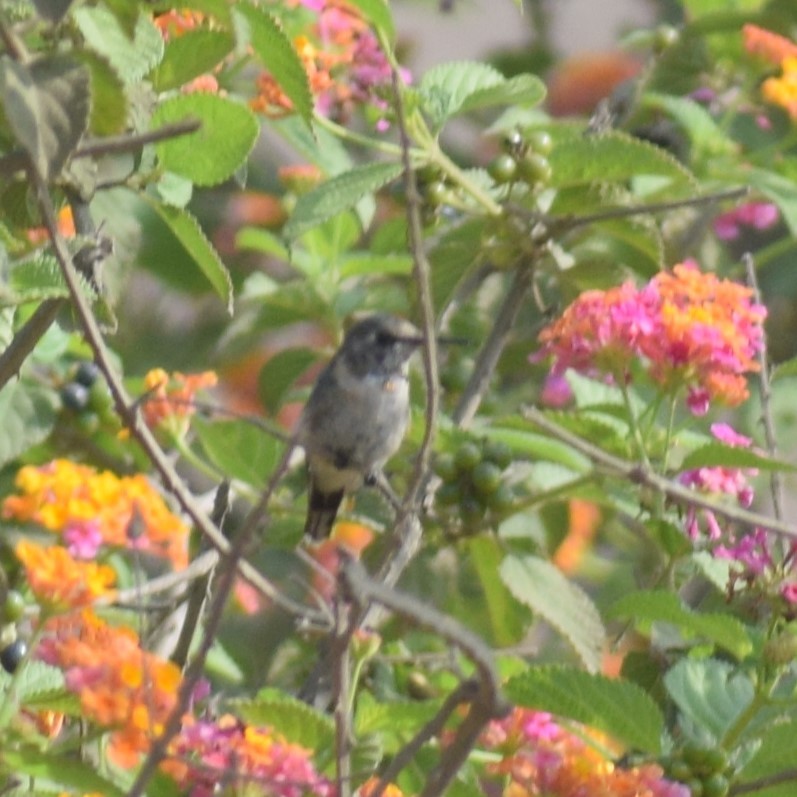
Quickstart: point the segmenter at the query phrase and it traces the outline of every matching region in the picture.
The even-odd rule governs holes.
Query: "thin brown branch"
[[[351,754],[352,750],[351,679],[350,643],[354,628],[350,622],[349,609],[342,600],[337,600],[335,607],[335,628],[331,648],[333,698],[335,729],[335,749],[337,794],[341,797],[351,797],[352,791],[351,777],[352,773]]]
[[[771,406],[772,395],[766,337],[764,337],[758,354],[759,368],[758,382],[761,405],[761,421],[763,426],[768,453],[773,457],[777,456],[777,444]],[[773,471],[770,476],[770,485],[774,516],[779,519],[783,518],[784,501],[782,476],[779,472]],[[746,273],[748,284],[753,292],[753,298],[756,303],[761,304],[761,296],[757,280],[755,264],[753,257],[750,253],[745,253],[742,258]]]
[[[141,133],[112,136],[85,142],[74,151],[72,158],[96,157],[133,151],[139,149],[145,145],[183,136],[198,131],[202,125],[201,120],[191,117],[178,122],[167,124],[153,130]]]
[[[524,417],[552,436],[568,445],[608,471],[612,475],[625,479],[635,484],[646,486],[679,504],[708,510],[731,521],[754,527],[760,527],[787,537],[797,539],[797,526],[778,519],[727,504],[720,503],[707,496],[651,471],[637,463],[628,461],[611,454],[578,436],[551,420],[537,408],[528,407],[523,410]]]
[[[533,279],[533,268],[524,261],[516,267],[514,275],[496,315],[496,319],[484,344],[477,357],[472,374],[452,415],[454,423],[461,428],[466,429],[474,417],[485,394],[500,357],[508,341],[518,315],[524,304]]]
[[[65,306],[67,300],[60,298],[54,298],[43,301],[37,308],[28,320],[18,331],[0,356],[0,389],[19,372],[21,367],[25,360],[55,320],[61,308]]]
[[[736,797],[739,795],[755,793],[777,785],[794,781],[797,782],[797,768],[792,768],[780,772],[745,783],[741,783],[733,785],[728,792],[729,797]]]

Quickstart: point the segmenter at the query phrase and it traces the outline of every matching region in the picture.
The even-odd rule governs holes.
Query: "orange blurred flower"
[[[20,494],[8,496],[2,503],[2,517],[25,522],[35,522],[54,532],[60,533],[73,556],[85,559],[93,557],[99,544],[134,548],[169,559],[178,570],[187,564],[188,527],[170,511],[164,500],[143,474],[120,477],[108,471],[97,471],[93,468],[66,460],[55,460],[43,466],[25,466],[18,472],[15,482]]]
[[[377,776],[373,776],[360,786],[356,793],[360,797],[370,797],[374,792],[380,780]],[[398,786],[393,783],[388,783],[382,793],[383,797],[404,797],[402,790]]]
[[[57,219],[57,228],[59,233],[66,238],[72,238],[76,234],[71,206],[66,205],[58,212]],[[43,226],[39,227],[31,228],[26,231],[26,236],[30,243],[37,246],[46,242],[49,240],[49,233],[46,227]]]
[[[748,53],[759,56],[776,65],[780,65],[785,58],[792,57],[797,57],[797,44],[785,37],[753,24],[748,23],[743,26],[742,31],[744,46]]]
[[[25,569],[28,583],[37,600],[41,603],[56,609],[72,608],[88,604],[100,598],[106,598],[114,594],[113,586],[117,576],[112,568],[92,562],[83,562],[75,560],[66,549],[60,546],[45,547],[26,540],[21,540],[15,548],[15,554]]]
[[[159,29],[164,40],[167,41],[174,37],[179,37],[187,32],[195,29],[206,19],[205,15],[200,11],[188,8],[172,9],[164,13],[156,15],[153,20],[155,26]]]
[[[186,433],[190,416],[194,414],[196,393],[202,389],[213,387],[217,384],[217,375],[212,371],[186,375],[179,372],[168,374],[165,370],[158,368],[149,371],[144,378],[144,386],[147,393],[142,404],[142,412],[145,421],[150,428],[164,428],[179,437]]]
[[[131,628],[110,626],[89,609],[48,619],[43,638],[36,652],[37,658],[64,670],[67,690],[79,695],[83,717],[103,727],[112,729],[108,753],[119,766],[131,766],[148,750],[152,739],[162,731],[164,722],[176,704],[181,675],[177,665],[141,649],[137,634]]]
[[[762,94],[765,100],[786,110],[792,120],[797,121],[797,54],[784,58],[781,64],[782,72],[780,76],[767,78],[763,83],[761,88]]]

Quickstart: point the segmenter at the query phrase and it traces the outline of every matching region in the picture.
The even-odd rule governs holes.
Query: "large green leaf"
[[[292,214],[284,229],[285,236],[291,241],[341,212],[351,208],[362,198],[373,193],[397,177],[402,173],[402,165],[397,162],[379,162],[353,168],[334,177],[307,193],[300,196]]]
[[[103,5],[89,6],[84,4],[73,11],[74,18],[88,46],[104,57],[129,85],[138,82],[156,66],[163,56],[164,44],[162,36],[147,14],[139,13],[132,40],[126,33],[115,14]]]
[[[313,100],[306,71],[292,44],[276,20],[263,9],[247,3],[240,3],[235,6],[235,13],[245,21],[248,31],[249,40],[258,58],[269,71],[290,100],[296,112],[309,128],[312,120]]]
[[[53,392],[24,380],[16,380],[8,383],[0,391],[0,417],[3,421],[0,425],[0,465],[5,465],[31,447],[41,442],[48,436],[54,425],[56,405]]]
[[[228,311],[232,311],[232,286],[229,273],[219,257],[215,249],[202,231],[195,217],[186,210],[165,205],[148,197],[149,204],[166,224],[172,233],[192,258],[215,291],[224,301]]]
[[[123,80],[105,58],[90,50],[84,50],[77,53],[81,60],[89,68],[91,88],[91,107],[90,126],[91,132],[98,136],[106,136],[123,132],[127,122],[128,102]]]
[[[261,429],[252,424],[242,420],[221,421],[211,422],[196,417],[192,424],[203,450],[216,467],[226,475],[244,482],[258,488],[262,488],[279,460],[282,450],[282,443]]]
[[[751,792],[756,797],[795,797],[795,778],[790,778],[778,783],[776,778],[780,774],[794,770],[795,758],[795,738],[797,738],[797,722],[791,720],[767,726],[762,736],[756,753],[742,769],[734,783],[743,786],[749,783],[767,779],[772,785],[767,787],[763,785]]]
[[[485,431],[486,436],[504,443],[510,447],[515,455],[534,460],[543,460],[557,463],[581,473],[588,473],[593,469],[590,460],[566,444],[538,432],[536,426],[529,422],[518,418],[510,418],[492,426]]]
[[[88,127],[90,108],[90,88],[89,73],[85,66],[71,57],[57,55],[22,64],[6,57],[0,60],[0,94],[7,119],[17,141],[27,152],[40,175],[46,180],[58,175]]]
[[[532,105],[541,101],[545,95],[544,84],[533,75],[520,75],[508,80],[496,69],[486,64],[475,62],[454,62],[439,65],[426,72],[418,88],[427,114],[434,128],[439,128],[451,117],[464,112],[501,104]]]
[[[681,470],[691,470],[704,467],[755,468],[763,470],[780,470],[795,471],[795,465],[763,455],[749,449],[733,446],[725,445],[719,442],[712,442],[701,446],[687,455],[679,466]]]
[[[202,127],[196,132],[159,142],[156,146],[158,156],[164,168],[188,178],[198,185],[207,186],[218,184],[231,177],[245,162],[258,136],[259,128],[255,116],[245,105],[213,94],[200,92],[172,97],[161,104],[153,115],[151,123],[153,128],[191,118],[198,118]]]
[[[658,175],[671,178],[675,182],[690,186],[695,185],[695,178],[679,161],[659,147],[641,140],[621,131],[611,130],[599,135],[575,136],[559,140],[548,158],[553,170],[551,184],[555,187],[590,184],[598,182],[625,181],[641,175]]]
[[[563,665],[532,666],[527,672],[512,678],[505,684],[505,694],[514,704],[549,712],[584,724],[603,731],[632,748],[655,754],[659,752],[664,724],[662,714],[655,702],[643,689],[631,682],[588,673]]]
[[[210,71],[224,59],[232,50],[234,43],[232,35],[224,31],[206,30],[199,29],[187,32],[180,36],[174,37],[167,42],[162,61],[151,75],[154,88],[160,92],[178,88],[193,79]]]
[[[754,698],[755,687],[749,676],[730,663],[713,659],[682,659],[667,672],[664,679],[665,687],[683,715],[704,732],[709,733],[719,741]]]
[[[314,710],[308,704],[275,689],[269,688],[260,691],[254,699],[235,701],[236,713],[249,723],[271,727],[289,742],[301,745],[309,749],[320,751],[334,746],[334,722],[330,716]]]
[[[610,610],[610,616],[631,620],[637,628],[648,629],[653,622],[665,622],[675,626],[687,636],[696,636],[709,639],[739,659],[743,658],[752,652],[752,644],[748,632],[740,621],[730,615],[717,613],[705,614],[694,612],[683,604],[676,594],[660,590],[655,591],[639,591],[626,595],[615,603]]]
[[[565,577],[552,563],[538,557],[509,555],[502,563],[499,570],[501,578],[515,598],[527,606],[539,617],[543,619],[559,632],[571,645],[585,667],[592,672],[599,671],[605,640],[605,631],[599,614],[594,604],[584,591]]]

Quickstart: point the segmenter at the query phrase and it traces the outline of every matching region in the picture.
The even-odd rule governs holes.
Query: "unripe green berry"
[[[23,615],[26,604],[25,600],[21,593],[16,590],[11,589],[6,593],[6,597],[2,607],[2,615],[5,620],[13,622],[19,620]]]
[[[514,180],[518,172],[518,163],[509,153],[504,153],[497,156],[488,166],[488,172],[496,184],[503,184],[508,183]]]
[[[497,440],[487,440],[483,447],[483,458],[493,463],[502,469],[507,468],[512,461],[512,449],[506,444]]]
[[[461,473],[471,472],[482,459],[482,453],[480,447],[474,442],[467,441],[461,444],[455,453],[455,463],[457,470]]]
[[[547,184],[550,180],[553,173],[549,162],[544,156],[534,151],[529,151],[522,160],[518,162],[518,170],[522,178],[531,185],[542,184]]]
[[[496,492],[501,484],[502,478],[501,469],[491,462],[483,460],[479,464],[475,466],[471,473],[471,481],[477,495],[486,498]]]
[[[553,140],[551,136],[547,131],[541,130],[535,130],[528,134],[527,139],[530,150],[543,156],[547,156],[551,151],[553,147]]]
[[[435,458],[434,470],[437,475],[443,482],[448,483],[452,482],[457,476],[457,471],[454,456],[449,453],[444,453]]]

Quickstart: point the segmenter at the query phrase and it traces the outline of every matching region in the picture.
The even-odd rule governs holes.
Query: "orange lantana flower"
[[[113,595],[116,576],[112,568],[92,562],[82,562],[73,558],[66,549],[60,546],[45,547],[23,539],[16,545],[15,554],[25,569],[28,583],[38,601],[51,607],[62,609],[82,606]]]
[[[215,386],[218,380],[217,375],[212,371],[186,375],[179,372],[169,374],[164,370],[159,368],[149,371],[144,378],[144,387],[148,391],[143,404],[142,410],[145,421],[150,428],[163,428],[178,436],[185,434],[190,416],[195,413],[195,398],[198,391]]]

